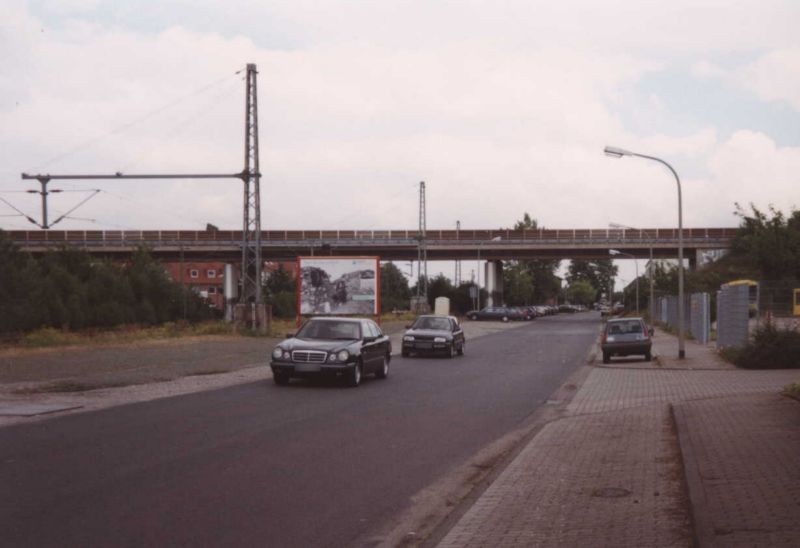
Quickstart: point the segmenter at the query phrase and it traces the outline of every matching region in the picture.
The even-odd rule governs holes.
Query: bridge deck
[[[677,256],[678,229],[654,229],[637,230],[619,229],[453,230],[428,230],[425,239],[429,259],[462,259],[480,257],[486,259],[608,257],[608,249],[615,248],[637,256],[647,257],[652,249],[657,258]],[[240,256],[242,231],[135,230],[131,231],[39,231],[8,231],[10,238],[23,249],[34,253],[67,245],[84,249],[94,254],[117,255],[129,253],[138,246],[147,245],[156,255],[173,256],[181,250],[189,256],[216,259]],[[275,230],[262,232],[262,246],[265,259],[289,258],[301,255],[378,255],[386,259],[415,259],[420,236],[417,230]],[[733,228],[684,228],[684,245],[687,250],[728,248],[737,230]]]

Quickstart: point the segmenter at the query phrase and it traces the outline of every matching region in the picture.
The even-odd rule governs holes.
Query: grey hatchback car
[[[603,363],[609,363],[612,356],[644,355],[646,361],[650,361],[652,357],[651,351],[652,345],[652,329],[648,329],[643,318],[630,318],[609,319],[606,324],[601,341],[601,347],[603,355]]]

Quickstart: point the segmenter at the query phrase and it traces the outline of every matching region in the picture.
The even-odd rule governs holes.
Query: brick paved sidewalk
[[[550,423],[534,437],[441,541],[440,546],[690,546],[696,538],[701,546],[756,545],[797,545],[800,538],[800,436],[800,402],[778,396],[783,385],[800,380],[798,370],[743,371],[720,364],[714,348],[686,342],[691,368],[677,360],[677,338],[661,333],[658,343],[664,355],[663,368],[594,367],[566,409],[566,417]]]

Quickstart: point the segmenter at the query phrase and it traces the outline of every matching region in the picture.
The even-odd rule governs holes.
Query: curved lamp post
[[[614,249],[609,249],[609,255],[614,256],[618,255],[622,255],[630,257],[634,260],[636,272],[636,280],[635,284],[636,296],[636,308],[637,316],[639,313],[639,281],[638,260],[634,255],[627,253]],[[623,292],[624,294],[624,287]]]
[[[678,319],[679,359],[685,359],[684,301],[684,276],[683,253],[683,234],[682,211],[682,197],[680,180],[678,175],[672,166],[665,161],[659,158],[647,155],[637,153],[616,147],[606,146],[604,150],[606,155],[615,158],[621,158],[625,156],[639,157],[657,162],[667,167],[674,176],[677,182],[678,198],[678,244],[679,274]]]

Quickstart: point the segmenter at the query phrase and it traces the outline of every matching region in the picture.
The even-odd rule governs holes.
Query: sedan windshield
[[[424,317],[419,317],[412,326],[413,329],[447,330],[450,330],[450,321],[446,318]]]
[[[360,339],[360,331],[359,324],[355,322],[339,321],[329,321],[311,320],[300,329],[296,335],[297,338],[310,339],[343,340]]]
[[[638,320],[633,320],[629,321],[608,322],[608,334],[621,334],[642,333],[642,323]]]

